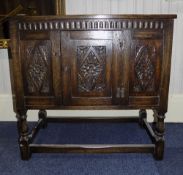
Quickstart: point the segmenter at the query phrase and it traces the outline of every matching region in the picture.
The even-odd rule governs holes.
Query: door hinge
[[[120,96],[120,88],[117,88],[116,97],[116,98],[120,98],[121,94]]]
[[[121,88],[120,92],[121,98],[124,98],[125,96],[125,88]]]
[[[119,88],[118,86],[116,94],[116,98],[124,98],[125,96],[125,88],[121,88],[123,87]]]

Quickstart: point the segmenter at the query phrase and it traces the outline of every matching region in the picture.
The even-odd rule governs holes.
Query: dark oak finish
[[[76,16],[47,16],[33,17],[27,16],[14,18],[11,22],[10,30],[11,32],[11,50],[12,56],[11,63],[11,76],[14,96],[14,110],[17,114],[20,138],[19,140],[22,159],[29,159],[31,152],[140,152],[153,152],[156,159],[160,160],[163,158],[164,144],[164,119],[167,108],[171,60],[171,55],[173,31],[173,20],[177,15],[114,15],[82,16],[78,15]],[[72,118],[68,119],[64,118],[57,119],[47,117],[45,109],[139,109],[139,119],[135,118],[121,119],[123,118],[99,118],[98,121],[119,122],[123,121],[138,122],[140,126],[145,128],[152,139],[153,144],[147,145],[68,145],[36,145],[32,143],[37,133],[41,127],[45,128],[48,122],[68,121],[81,122],[80,118]],[[38,124],[29,135],[27,124],[26,113],[30,109],[36,109],[40,110]],[[148,124],[147,119],[146,109],[150,109],[154,110],[154,123],[153,128]],[[87,119],[81,121],[96,121],[96,119]]]

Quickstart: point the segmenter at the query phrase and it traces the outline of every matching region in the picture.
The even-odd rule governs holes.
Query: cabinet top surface
[[[109,19],[107,18],[116,19],[173,19],[177,18],[177,15],[175,14],[163,14],[149,15],[137,14],[139,15],[131,14],[133,15],[127,14],[129,15],[71,15],[55,16],[19,16],[14,18],[19,19],[32,19],[36,20],[36,19],[40,20],[44,20],[49,19],[47,20],[56,19]]]

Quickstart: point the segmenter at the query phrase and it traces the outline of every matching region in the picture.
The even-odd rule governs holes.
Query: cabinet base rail
[[[20,149],[21,155],[22,160],[27,160],[31,157],[31,153],[152,153],[156,160],[162,160],[164,151],[164,138],[156,127],[160,125],[159,124],[157,119],[158,117],[157,112],[155,116],[156,120],[152,124],[152,125],[147,122],[147,114],[145,110],[140,110],[138,117],[94,117],[89,117],[85,118],[79,117],[47,117],[46,111],[40,109],[39,114],[39,119],[37,123],[31,131],[24,134],[19,140]],[[48,122],[65,122],[63,123],[71,122],[75,123],[88,122],[107,122],[111,123],[116,122],[116,123],[123,122],[138,122],[141,127],[145,129],[147,133],[151,138],[152,144],[37,144],[33,143],[34,139],[41,128],[46,128]],[[161,121],[162,123],[162,117],[160,117]],[[25,124],[25,119],[23,123]]]
[[[142,144],[144,145],[138,144],[60,144],[62,145],[56,144],[30,144],[30,148],[31,152],[36,153],[140,153],[154,153],[155,145],[153,144]]]

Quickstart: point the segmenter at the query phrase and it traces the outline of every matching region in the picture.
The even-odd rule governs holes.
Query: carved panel
[[[153,91],[154,89],[155,68],[155,66],[153,63],[153,59],[155,59],[156,55],[156,48],[153,46],[145,45],[141,45],[136,47],[136,52],[134,72],[135,74],[136,82],[134,86],[134,90],[135,92],[146,91]]]
[[[100,92],[104,91],[105,87],[105,83],[106,59],[106,47],[104,46],[78,46],[77,49],[77,58],[78,76],[77,74],[78,80],[78,91],[81,92],[91,92],[95,91]]]
[[[50,42],[48,41],[36,41],[29,45],[25,50],[25,57],[24,64],[27,64],[24,66],[25,72],[26,81],[27,87],[27,92],[30,94],[42,94],[49,93],[51,89],[50,84],[51,84],[50,79],[50,67],[51,61],[50,63],[51,52],[50,47],[51,49]],[[30,43],[32,42],[30,41],[29,41]]]

